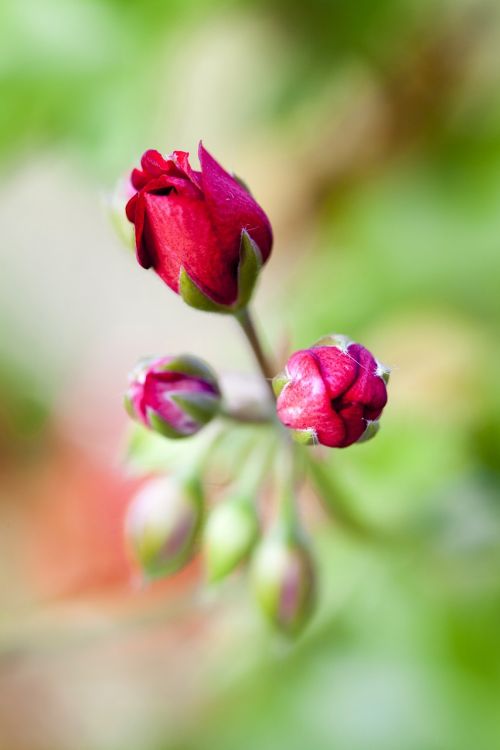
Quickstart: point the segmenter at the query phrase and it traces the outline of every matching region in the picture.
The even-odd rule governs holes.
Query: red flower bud
[[[215,374],[203,361],[191,356],[166,357],[141,361],[128,378],[130,382],[125,398],[125,403],[128,413],[136,420],[168,437],[174,438],[190,436],[203,427],[218,412],[221,397]]]
[[[284,372],[275,377],[274,386],[278,395],[277,404],[278,417],[285,426],[295,431],[295,437],[306,443],[318,443],[331,447],[346,447],[356,442],[367,439],[375,434],[379,418],[387,400],[386,384],[388,379],[389,369],[375,360],[371,353],[359,344],[351,342],[344,336],[330,336],[321,340],[311,348],[295,352],[288,361]]]
[[[145,268],[152,267],[168,286],[196,308],[213,309],[237,305],[241,283],[239,273],[242,233],[247,233],[257,250],[259,266],[269,258],[272,244],[272,230],[267,216],[241,183],[225,171],[200,143],[199,156],[201,171],[195,171],[190,166],[188,152],[175,151],[165,159],[157,151],[149,150],[141,157],[142,170],[134,169],[130,181],[137,192],[128,203],[126,209],[127,217],[134,224],[138,262]]]

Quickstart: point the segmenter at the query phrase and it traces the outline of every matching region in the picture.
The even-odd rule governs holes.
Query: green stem
[[[199,437],[197,442],[192,448],[188,463],[180,467],[177,475],[182,481],[189,482],[192,480],[198,481],[200,477],[204,472],[207,464],[212,454],[220,440],[223,437],[225,430],[223,422],[216,422],[207,426]]]
[[[275,400],[272,384],[272,380],[276,371],[265,355],[251,315],[247,307],[235,314],[235,317],[244,333],[253,352],[258,365],[272,397],[273,401]]]
[[[267,414],[263,413],[255,413],[240,411],[232,411],[228,409],[222,408],[220,416],[226,419],[242,424],[267,425],[274,421],[274,415],[271,413]]]
[[[278,519],[283,529],[289,537],[295,537],[300,523],[297,508],[297,502],[298,488],[303,476],[302,469],[302,462],[298,453],[296,445],[289,440],[285,440],[282,444],[282,452],[279,463],[281,468],[279,479],[279,500]]]
[[[251,452],[236,481],[234,487],[235,493],[240,495],[243,498],[247,498],[252,501],[269,472],[275,457],[276,447],[276,441],[275,436],[271,435],[258,444],[258,447]]]
[[[366,539],[381,540],[387,538],[386,533],[365,523],[352,511],[344,490],[337,484],[328,471],[314,458],[308,454],[307,449],[303,451],[307,460],[307,468],[313,484],[329,515],[348,531]]]

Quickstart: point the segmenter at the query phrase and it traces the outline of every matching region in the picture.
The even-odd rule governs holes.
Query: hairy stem
[[[245,308],[235,315],[235,317],[241,327],[254,354],[257,363],[273,399],[275,400],[272,384],[272,380],[276,372],[264,353],[261,343],[248,308]]]

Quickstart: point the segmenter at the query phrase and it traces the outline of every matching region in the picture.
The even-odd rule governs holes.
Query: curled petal
[[[201,184],[214,227],[221,245],[227,248],[233,248],[234,258],[238,255],[242,229],[246,230],[259,247],[264,263],[270,254],[272,243],[272,230],[266,214],[249,194],[206,150],[200,142],[199,151],[199,156],[201,167]]]
[[[187,175],[197,188],[201,189],[201,172],[193,170],[189,162],[189,153],[182,151],[174,151],[171,156],[172,160],[179,169]]]
[[[336,399],[348,389],[354,382],[358,373],[359,367],[355,358],[344,352],[335,346],[324,346],[311,349],[311,353],[317,364],[319,372],[328,390],[329,395],[331,399]]]
[[[378,363],[367,349],[358,344],[352,344],[348,351],[351,357],[357,361],[359,365],[358,377],[351,387],[345,393],[343,397],[344,402],[356,402],[361,404],[365,407],[364,412],[366,419],[373,420],[377,419],[384,407],[387,401],[387,391],[385,383],[382,377],[377,374]]]
[[[141,159],[141,163],[142,169],[152,177],[157,177],[169,170],[169,162],[163,158],[159,151],[152,149],[145,152]]]

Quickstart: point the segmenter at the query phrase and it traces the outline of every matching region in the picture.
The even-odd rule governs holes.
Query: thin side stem
[[[244,333],[250,346],[251,347],[260,370],[265,380],[274,401],[275,399],[274,392],[272,386],[272,380],[276,372],[264,353],[261,343],[248,308],[246,308],[234,315]]]
[[[390,544],[394,546],[411,545],[418,545],[418,538],[408,529],[403,528],[385,529],[365,522],[351,509],[349,500],[345,495],[345,491],[319,461],[309,454],[306,449],[304,453],[307,459],[309,474],[318,496],[321,500],[326,511],[335,521],[347,531],[365,540],[377,543]]]
[[[242,410],[236,410],[221,409],[220,416],[238,423],[261,425],[269,425],[273,420],[273,414],[254,414],[246,412]]]
[[[277,521],[279,525],[289,539],[295,539],[303,534],[301,527],[301,516],[299,512],[299,502],[301,485],[305,477],[305,467],[299,446],[289,439],[288,433],[284,433],[279,458],[276,469],[276,485],[278,497],[277,514]]]
[[[356,535],[362,537],[367,537],[378,536],[374,530],[364,524],[351,509],[349,504],[333,478],[316,459],[306,453],[308,465],[309,475],[316,490],[328,514],[342,526],[347,530]]]

